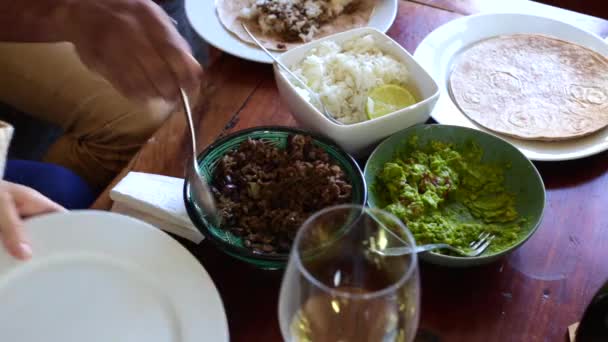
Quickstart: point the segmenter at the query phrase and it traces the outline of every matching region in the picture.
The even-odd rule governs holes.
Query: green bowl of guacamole
[[[463,127],[443,125],[418,125],[398,132],[381,143],[369,157],[364,173],[368,189],[368,206],[386,210],[401,219],[413,234],[417,244],[444,243],[464,249],[483,232],[488,232],[496,236],[487,251],[477,257],[463,257],[441,250],[423,253],[421,259],[436,264],[454,267],[465,267],[490,263],[512,252],[524,243],[536,230],[541,222],[545,204],[545,189],[542,179],[534,165],[513,145],[493,135],[481,131]]]

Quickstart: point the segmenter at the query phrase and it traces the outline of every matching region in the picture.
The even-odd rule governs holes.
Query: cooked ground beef
[[[223,227],[244,238],[246,245],[258,253],[288,253],[297,230],[308,216],[317,211],[328,206],[350,202],[352,189],[342,169],[332,161],[326,152],[313,144],[311,137],[296,134],[289,137],[287,149],[281,149],[271,143],[250,139],[242,143],[239,148],[225,155],[219,163],[213,177],[213,189],[223,221]]]
[[[342,13],[349,13],[358,5],[358,1],[349,2],[345,1],[338,6],[330,0],[292,0],[288,1],[272,0],[255,0],[252,7],[247,10],[250,15],[257,17],[257,21],[264,33],[276,33],[286,42],[302,41],[306,42],[311,41],[322,25],[329,22]]]
[[[318,29],[320,25],[329,20],[324,2],[310,2],[316,4],[316,10],[310,11],[305,7],[309,2],[282,2],[270,0],[261,0],[256,3],[259,13],[258,22],[265,32],[278,32],[285,41],[294,41],[301,40],[308,41],[305,37],[312,36]]]

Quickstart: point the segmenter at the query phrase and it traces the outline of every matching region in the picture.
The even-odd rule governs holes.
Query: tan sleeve
[[[0,179],[3,177],[4,173],[5,166],[7,153],[10,142],[12,137],[13,131],[13,127],[10,125],[0,120]]]

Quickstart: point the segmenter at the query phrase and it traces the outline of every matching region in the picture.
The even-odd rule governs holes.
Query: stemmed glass
[[[381,210],[352,205],[342,205],[324,209],[308,219],[297,233],[280,291],[279,314],[281,332],[285,341],[312,341],[316,342],[333,341],[413,341],[418,324],[419,314],[419,278],[416,254],[397,256],[383,256],[375,251],[390,247],[405,246],[415,247],[414,239],[403,223],[394,216]]]

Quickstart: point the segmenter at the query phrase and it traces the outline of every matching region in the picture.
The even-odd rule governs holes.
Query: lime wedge
[[[366,112],[369,119],[377,118],[414,104],[417,102],[415,98],[409,90],[401,86],[390,84],[380,86],[372,90],[368,95],[366,107]]]

